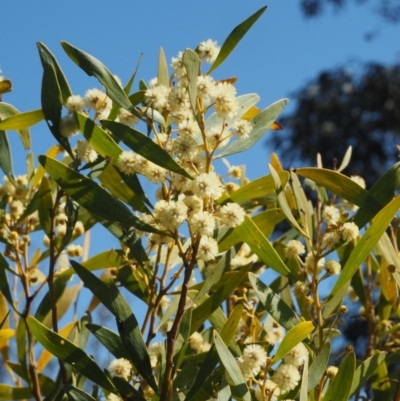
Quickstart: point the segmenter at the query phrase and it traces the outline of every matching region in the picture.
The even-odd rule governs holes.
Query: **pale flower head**
[[[305,253],[305,248],[303,244],[300,241],[296,240],[291,240],[286,244],[285,251],[285,256],[288,258],[296,257],[304,253]]]
[[[319,258],[316,263],[315,261],[315,257],[313,253],[310,251],[307,255],[305,260],[306,266],[307,271],[312,274],[320,272],[324,266],[325,262],[325,258]],[[315,269],[316,267],[316,271],[315,273]]]
[[[326,272],[330,275],[336,275],[340,273],[341,269],[341,264],[338,262],[334,260],[330,260],[326,262],[325,267]]]
[[[168,101],[170,89],[167,87],[163,85],[158,85],[154,87],[147,89],[144,96],[145,103],[149,106],[155,109],[162,108],[166,108],[168,105]]]
[[[292,350],[288,352],[284,358],[284,363],[292,365],[296,367],[302,366],[305,363],[307,358],[308,358],[309,352],[308,350],[302,342],[301,342],[295,346]]]
[[[276,383],[271,380],[267,379],[264,383],[264,395],[261,388],[257,387],[255,391],[255,396],[258,401],[277,401],[277,398],[280,394],[280,389],[277,383]]]
[[[358,237],[359,233],[359,229],[357,225],[353,222],[348,222],[343,224],[343,225],[340,229],[340,234],[342,238],[345,242],[349,242],[354,240]]]
[[[215,219],[213,215],[206,211],[202,211],[192,215],[190,219],[190,225],[191,229],[194,234],[212,236],[215,226]]]
[[[212,94],[214,109],[220,118],[232,118],[238,113],[239,109],[239,104],[237,98],[235,97],[236,93],[236,89],[232,84],[225,82],[219,82],[213,87]]]
[[[338,209],[334,206],[325,206],[322,213],[322,219],[325,223],[329,225],[333,225],[337,223],[340,217],[340,213]]]
[[[333,248],[340,240],[340,235],[335,231],[330,231],[332,232],[325,233],[322,240],[322,248],[325,248],[329,250]]]
[[[79,130],[79,128],[74,116],[72,114],[68,114],[61,119],[60,128],[61,135],[65,137],[69,137],[78,134]]]
[[[243,223],[246,215],[245,210],[241,206],[236,203],[231,202],[225,205],[220,208],[217,214],[220,220],[222,225],[227,226],[225,227],[233,228],[237,227]]]
[[[164,200],[159,200],[155,205],[153,213],[155,221],[159,223],[167,229],[169,230],[173,230],[177,228],[186,220],[187,216],[188,209],[186,205],[183,201],[172,201],[168,202]]]
[[[232,125],[232,129],[234,130],[234,134],[236,134],[239,139],[244,139],[248,137],[253,128],[253,127],[252,123],[246,120],[242,119],[235,121]]]
[[[199,246],[197,255],[198,259],[202,259],[206,261],[209,261],[214,260],[218,253],[218,245],[215,239],[212,238],[207,236],[202,236]]]
[[[273,382],[277,383],[283,394],[295,388],[300,380],[301,378],[300,374],[297,368],[290,364],[282,363],[276,370],[271,379]]]
[[[335,377],[338,371],[338,367],[330,365],[330,366],[327,367],[325,372],[328,378],[331,380]]]
[[[201,198],[209,197],[213,199],[218,199],[222,194],[224,188],[218,176],[212,172],[208,174],[204,172],[191,181],[190,189],[192,190],[193,194]]]
[[[124,358],[114,359],[109,365],[108,368],[110,375],[114,377],[115,376],[120,377],[126,381],[130,380],[132,376],[132,372],[133,368],[131,362],[128,360]]]
[[[210,39],[206,41],[201,42],[198,48],[200,52],[200,58],[204,59],[207,63],[213,63],[219,54],[220,48],[217,44],[217,42]]]
[[[133,126],[137,124],[140,121],[138,117],[137,117],[133,114],[127,110],[123,108],[120,108],[118,112],[118,115],[115,121],[119,122],[122,124],[129,126]]]
[[[89,142],[80,140],[77,141],[77,146],[76,150],[77,156],[80,160],[87,162],[85,163],[91,163],[98,159],[98,154],[96,151]]]
[[[82,111],[85,107],[85,100],[79,95],[72,95],[70,96],[69,96],[65,105],[69,112],[71,112],[78,111],[78,112]]]

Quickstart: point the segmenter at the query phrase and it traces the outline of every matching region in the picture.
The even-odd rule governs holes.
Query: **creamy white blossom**
[[[329,225],[333,225],[337,223],[340,217],[340,213],[338,209],[336,207],[332,206],[325,206],[322,213],[322,217],[323,221]]]
[[[353,222],[348,222],[343,224],[343,225],[340,229],[340,234],[342,238],[345,242],[353,241],[354,240],[358,237],[359,233],[359,229],[357,225]]]
[[[273,381],[278,385],[282,393],[285,393],[295,388],[300,380],[301,378],[300,374],[298,370],[295,366],[288,364],[282,363],[276,370],[271,379]]]
[[[285,256],[289,258],[296,257],[304,253],[305,253],[305,248],[303,244],[300,241],[296,240],[291,240],[286,244],[285,251]]]
[[[218,253],[218,244],[215,239],[212,238],[207,236],[202,236],[199,246],[197,255],[199,259],[203,259],[206,261],[214,260]]]
[[[78,140],[77,142],[77,146],[76,150],[77,156],[80,160],[90,163],[94,162],[98,158],[98,154],[91,144],[90,143],[86,141]]]
[[[336,275],[340,273],[341,269],[341,264],[338,262],[334,260],[330,260],[326,262],[325,267],[326,272],[330,275]]]
[[[288,352],[284,358],[284,362],[287,364],[294,365],[292,366],[298,367],[303,365],[308,357],[309,353],[309,352],[305,345],[301,342],[298,344]]]
[[[115,376],[120,377],[126,381],[129,381],[132,375],[132,369],[133,369],[132,365],[130,361],[124,358],[114,359],[110,364],[109,363],[108,370],[111,376]]]
[[[210,39],[206,40],[208,41],[204,41],[199,44],[198,49],[200,52],[200,57],[206,61],[208,63],[213,63],[219,54],[220,48],[217,44],[217,42]]]

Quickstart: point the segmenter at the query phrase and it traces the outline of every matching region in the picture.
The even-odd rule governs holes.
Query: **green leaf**
[[[120,336],[116,333],[106,328],[89,322],[86,326],[90,331],[107,349],[107,350],[117,358],[126,358],[126,350],[121,340]]]
[[[267,8],[267,6],[264,6],[244,21],[234,28],[232,32],[228,36],[223,44],[217,57],[213,64],[207,73],[207,76],[218,67],[225,60],[247,32],[258,19],[264,12]]]
[[[348,177],[335,171],[319,168],[301,168],[294,170],[296,174],[309,178],[334,193],[338,196],[358,206],[362,209],[374,214],[376,214],[382,207],[380,203],[367,191],[361,187]]]
[[[68,139],[61,134],[60,125],[61,127],[62,99],[62,95],[54,66],[50,63],[45,63],[42,58],[43,68],[43,74],[41,92],[41,102],[43,114],[49,129],[55,138],[73,159],[72,151]]]
[[[300,401],[308,401],[308,378],[309,366],[308,368],[309,362],[309,357],[307,357],[303,366],[302,375],[301,385],[300,390]]]
[[[111,72],[97,59],[85,52],[62,40],[61,44],[64,50],[71,59],[74,62],[84,71],[85,71],[87,75],[96,77],[105,88],[108,96],[115,102],[122,107],[128,110],[130,109],[132,105],[124,91],[116,80]]]
[[[394,197],[396,192],[400,187],[400,161],[394,165],[386,172],[382,175],[369,191],[370,193],[382,206],[387,204]],[[368,222],[372,219],[379,210],[372,209],[374,210],[366,209],[359,209],[354,218],[354,222],[360,227],[364,226]]]
[[[244,222],[239,226],[235,228],[242,241],[248,244],[251,249],[265,264],[284,276],[289,276],[291,273],[269,241],[254,223],[250,217],[246,216]]]
[[[109,134],[108,134],[92,120],[84,115],[85,114],[74,112],[75,118],[81,132],[86,139],[101,156],[105,157],[111,157],[114,165],[117,165],[119,157],[123,150],[122,150]]]
[[[0,384],[0,401],[22,400],[23,399],[32,399],[33,393],[32,395],[32,391],[30,387],[15,387],[5,384]]]
[[[7,277],[6,270],[11,270],[11,269],[2,253],[0,253],[0,291],[4,296],[11,307],[15,310],[14,302],[11,293]]]
[[[222,365],[223,365],[228,373],[233,384],[230,384],[232,394],[235,399],[242,399],[246,401],[251,401],[251,396],[245,380],[239,367],[236,361],[231,353],[218,333],[214,330],[213,334],[214,338],[214,343]]]
[[[42,228],[46,235],[50,237],[51,226],[51,222],[50,213],[54,206],[52,194],[52,190],[49,179],[45,175],[41,181],[38,193],[39,193],[38,204],[38,208],[39,220]]]
[[[4,80],[0,81],[0,95],[4,93],[7,93],[12,91],[12,84],[10,79],[2,79]]]
[[[226,156],[242,152],[250,148],[259,141],[270,128],[282,111],[287,104],[288,104],[289,100],[285,98],[278,101],[274,103],[268,107],[259,114],[252,120],[253,128],[248,137],[237,140],[233,142],[228,146],[222,152],[215,156],[215,158],[225,157]]]
[[[386,356],[386,352],[378,351],[376,354],[362,362],[358,367],[355,372],[353,380],[352,387],[350,392],[350,396],[354,394],[359,391],[368,379],[374,372],[380,364],[384,361]]]
[[[14,178],[12,162],[12,157],[10,148],[6,132],[0,130],[0,167],[3,171],[4,173],[12,183],[14,182]]]
[[[377,243],[387,228],[389,224],[400,208],[400,196],[397,196],[387,205],[373,218],[369,227],[364,234],[351,253],[345,264],[333,289],[332,288],[331,296],[335,295],[338,291],[348,283],[360,265]]]
[[[117,321],[117,325],[122,341],[131,360],[137,370],[155,392],[158,392],[157,385],[153,376],[149,355],[137,321],[127,302],[115,285],[111,285],[109,291],[114,312]]]
[[[293,310],[275,293],[266,285],[254,274],[250,272],[249,275],[249,280],[253,288],[256,292],[261,302],[274,319],[287,330],[289,330],[295,327],[300,323],[299,319],[295,314]]]
[[[168,153],[143,133],[120,123],[108,120],[103,120],[102,125],[111,131],[114,135],[128,146],[132,150],[159,166],[182,175],[188,178],[192,178]]]
[[[290,208],[285,195],[284,188],[276,171],[270,163],[269,168],[275,184],[275,190],[277,194],[280,206],[287,219],[296,230],[304,237],[308,237],[307,233],[304,232],[293,215]]]
[[[157,84],[159,85],[163,85],[167,87],[171,86],[170,85],[169,82],[169,78],[168,67],[165,54],[162,48],[160,48],[159,52],[158,65]]]
[[[0,330],[2,329],[9,315],[10,311],[10,309],[5,316],[3,317],[5,318],[0,317],[2,319],[0,323]]]
[[[309,391],[315,388],[319,383],[321,379],[325,372],[326,368],[328,364],[331,351],[331,342],[326,342],[323,347],[321,351],[315,358],[309,369],[308,384],[308,389]]]
[[[30,136],[29,130],[25,126],[19,127],[21,128],[16,127],[16,122],[21,119],[20,115],[29,113],[38,112],[38,110],[30,112],[24,113],[20,113],[20,111],[10,104],[4,102],[0,102],[0,119],[2,120],[0,123],[0,130],[16,130],[20,138],[25,149],[29,149],[31,145]],[[17,121],[13,120],[16,119]]]
[[[306,321],[300,323],[289,330],[288,331],[280,344],[276,353],[273,359],[273,363],[275,363],[281,359],[291,350],[298,344],[302,341],[309,336],[314,329],[314,324],[310,321]]]
[[[228,278],[226,282],[222,285],[209,297],[196,308],[193,311],[191,330],[191,333],[195,332],[209,317],[213,312],[217,310],[220,306],[227,298],[236,287],[242,282],[244,278],[247,274],[251,266],[250,264],[243,267],[239,271],[229,272],[223,275]]]
[[[198,54],[194,51],[190,49],[186,49],[183,55],[182,60],[187,72],[187,76],[189,81],[188,89],[189,97],[192,109],[194,113],[196,113],[197,107],[197,79],[199,74],[200,66],[200,60]]]
[[[282,221],[285,217],[280,208],[266,210],[250,218],[253,222],[264,235],[268,238],[269,234],[274,230],[275,225]],[[239,232],[235,229],[231,230],[228,234],[224,236],[218,245],[220,252],[224,252],[243,240]]]
[[[349,352],[346,356],[340,366],[338,371],[336,375],[330,384],[327,391],[324,396],[322,401],[348,401],[349,399],[351,389],[355,370],[355,356],[353,352]]]
[[[0,122],[0,130],[15,130],[17,131],[24,130],[38,123],[44,119],[43,113],[41,109],[36,109],[38,110],[34,110],[22,113],[16,114],[5,119]],[[28,144],[25,148],[26,149],[30,147]]]
[[[39,156],[39,161],[52,178],[62,187],[66,194],[94,215],[111,222],[119,222],[125,227],[132,226],[140,230],[151,232],[158,232],[151,226],[144,223],[138,218],[132,214],[126,206],[117,200],[99,185],[90,179],[56,160],[45,156]]]
[[[68,399],[74,401],[95,401],[97,400],[90,395],[82,390],[71,385],[66,384],[64,387],[65,390],[68,395]]]
[[[230,198],[234,201],[238,203],[244,202],[252,199],[264,197],[273,194],[275,191],[275,184],[273,179],[271,175],[267,175],[259,178],[245,185],[230,195]],[[289,178],[289,174],[286,170],[278,173],[279,179],[284,187],[287,183]]]
[[[114,309],[110,297],[109,290],[109,286],[92,273],[87,269],[77,262],[73,260],[69,260],[72,266],[80,278],[83,282],[89,289],[102,303],[111,313],[114,313]]]
[[[35,337],[42,345],[47,350],[58,358],[74,367],[77,371],[103,388],[110,392],[117,393],[115,387],[94,360],[78,347],[65,338],[47,328],[34,318],[30,316],[27,319],[28,326]]]
[[[57,61],[53,54],[50,51],[43,43],[39,42],[38,41],[37,45],[39,53],[43,67],[46,65],[51,65],[54,69],[56,73],[57,79],[61,91],[61,95],[64,105],[67,101],[68,97],[72,96],[72,92],[70,88],[66,78]]]
[[[129,383],[120,377],[116,376],[117,377],[113,377],[113,382],[115,386],[116,386],[123,398],[124,399],[128,401],[146,401],[146,399]]]

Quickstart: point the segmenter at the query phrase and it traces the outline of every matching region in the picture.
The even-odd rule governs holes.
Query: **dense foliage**
[[[0,240],[4,248],[0,256],[0,348],[4,366],[0,387],[0,401],[17,399],[93,401],[196,400],[290,400],[337,401],[400,398],[397,366],[400,360],[398,338],[400,263],[398,255],[398,220],[400,177],[398,162],[389,168],[368,192],[361,176],[347,177],[341,173],[351,162],[351,147],[336,170],[313,168],[285,171],[275,153],[271,155],[270,173],[251,182],[245,175],[245,166],[231,166],[227,158],[255,146],[268,130],[281,127],[276,121],[287,102],[285,98],[260,111],[258,94],[236,95],[235,79],[215,81],[211,75],[264,12],[265,6],[235,28],[221,47],[209,39],[172,57],[172,73],[161,48],[157,76],[148,83],[140,81],[136,90],[136,72],[124,86],[99,60],[66,42],[61,45],[70,59],[89,75],[97,78],[102,88],[88,89],[84,95],[73,94],[58,62],[44,43],[37,44],[43,67],[41,109],[21,113],[11,104],[0,103],[0,166],[5,176],[0,191]],[[57,144],[38,157],[39,165],[30,151],[26,156],[27,175],[14,175],[7,131],[17,131],[26,150],[30,148],[30,127],[44,119]],[[345,342],[343,319],[353,309],[366,326],[366,347],[357,353]],[[118,240],[119,249],[112,248],[101,240],[101,252],[89,257],[90,232],[99,224]],[[115,326],[93,320],[94,312],[103,307],[113,315]],[[80,309],[82,285],[90,291],[91,299],[86,311]],[[222,158],[228,171],[215,171],[215,161]],[[289,228],[277,237],[276,226],[284,220]],[[10,91],[10,80],[0,80],[0,91]],[[104,352],[88,353],[92,342],[96,342]],[[305,186],[315,192],[314,203],[307,199]],[[38,237],[43,238],[43,245],[33,249]],[[142,312],[132,305],[144,305]]]

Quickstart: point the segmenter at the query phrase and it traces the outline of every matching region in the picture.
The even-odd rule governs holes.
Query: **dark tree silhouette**
[[[400,22],[400,0],[301,0],[300,4],[302,11],[306,17],[314,17],[319,16],[326,10],[327,6],[330,6],[337,10],[344,8],[347,4],[352,3],[362,4],[369,3],[372,5],[372,11],[383,17],[387,21],[395,23]]]
[[[297,104],[294,112],[279,119],[285,128],[285,131],[279,131],[272,137],[273,145],[278,152],[283,162],[289,167],[306,162],[315,165],[316,154],[321,153],[325,168],[334,168],[334,159],[341,159],[350,145],[354,148],[350,165],[346,173],[362,175],[370,185],[399,158],[396,145],[400,144],[400,63],[389,67],[377,64],[367,64],[358,78],[353,76],[344,68],[338,68],[320,73],[316,79],[289,97]]]

